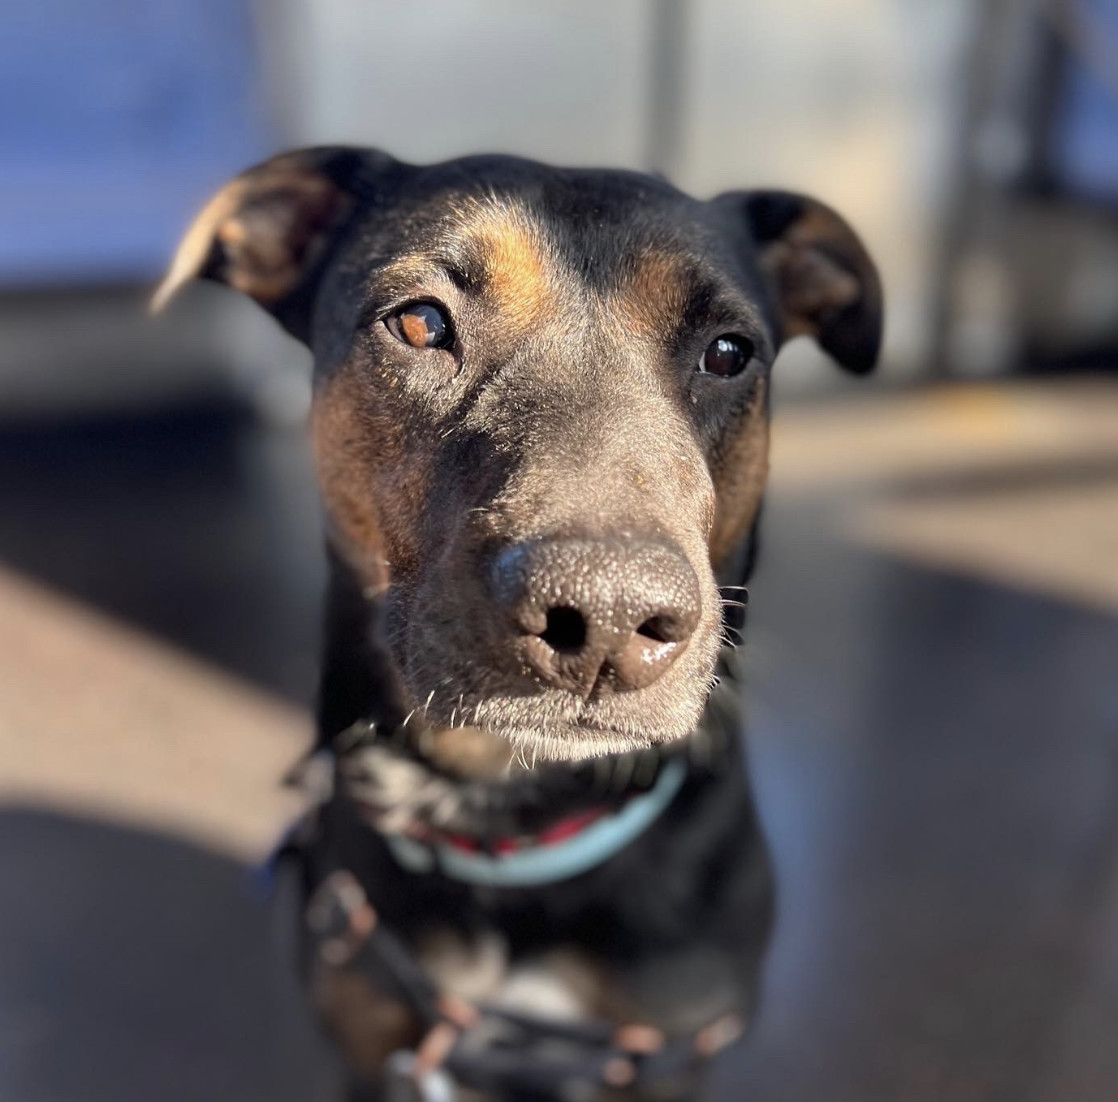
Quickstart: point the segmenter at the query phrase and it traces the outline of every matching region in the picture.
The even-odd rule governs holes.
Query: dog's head
[[[473,158],[419,168],[371,151],[325,147],[280,156],[236,178],[213,198],[185,238],[157,301],[197,274],[223,281],[253,298],[312,349],[316,363],[313,434],[333,544],[365,588],[386,603],[390,654],[410,695],[436,723],[470,722],[551,757],[583,756],[679,738],[694,729],[711,683],[723,621],[718,583],[736,578],[766,479],[769,373],[779,345],[793,335],[811,334],[843,368],[862,374],[874,366],[881,335],[881,289],[872,262],[850,227],[821,203],[784,192],[737,192],[698,202],[658,179],[630,172],[557,169],[513,158]]]

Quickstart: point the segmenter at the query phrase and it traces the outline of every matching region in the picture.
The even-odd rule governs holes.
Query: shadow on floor
[[[167,1102],[305,1102],[329,1098],[330,1068],[297,998],[289,960],[281,960],[263,886],[246,867],[167,837],[39,811],[9,807],[0,812],[0,880],[4,884],[0,923],[0,1097],[16,1102],[157,1100]]]
[[[208,405],[149,416],[78,422],[35,423],[0,430],[0,561],[50,586],[188,650],[230,672],[299,703],[309,701],[315,685],[323,565],[321,523],[303,429],[265,430],[238,408]]]
[[[781,906],[762,1012],[750,1044],[720,1065],[712,1099],[801,1102],[1111,1102],[1118,1094],[1118,826],[1118,619],[1088,608],[915,565],[842,542],[829,520],[845,501],[838,490],[825,502],[774,497],[767,510],[763,556],[749,604],[750,742],[759,800],[777,859]],[[0,815],[0,946],[0,1096],[14,1102],[314,1099],[321,1069],[312,1043],[276,1005],[262,908],[249,892],[247,870],[187,845],[135,832],[23,810]],[[294,700],[306,700],[313,682],[321,567],[317,510],[301,441],[231,418],[196,416],[155,422],[0,434],[0,560]]]

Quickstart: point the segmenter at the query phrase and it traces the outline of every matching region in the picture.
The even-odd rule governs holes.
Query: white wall
[[[765,183],[814,193],[842,211],[864,234],[884,273],[888,297],[887,364],[898,374],[917,367],[926,342],[926,304],[968,6],[965,0],[695,0],[688,6],[682,52],[684,87],[680,156],[671,173],[679,185],[700,195]],[[274,76],[292,143],[348,141],[381,146],[404,159],[432,160],[479,151],[513,152],[563,163],[648,167],[652,18],[656,5],[648,0],[278,0],[268,5],[277,42]],[[793,348],[782,370],[790,382],[811,383],[824,370],[810,350]]]

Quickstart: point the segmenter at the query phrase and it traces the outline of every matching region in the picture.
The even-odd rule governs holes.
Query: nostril
[[[550,608],[546,615],[546,628],[539,636],[556,652],[571,654],[578,652],[584,646],[587,636],[587,624],[582,614],[576,609],[565,606]]]
[[[671,620],[662,616],[654,616],[641,623],[636,630],[637,634],[655,642],[670,642],[675,641],[675,634]]]
[[[482,625],[495,657],[510,674],[585,697],[640,689],[654,682],[687,651],[689,640],[700,624],[702,608],[700,581],[684,554],[672,545],[627,535],[614,538],[541,538],[501,547],[487,564],[487,587],[493,603],[493,616]]]

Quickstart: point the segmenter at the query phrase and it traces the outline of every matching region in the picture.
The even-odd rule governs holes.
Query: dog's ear
[[[782,340],[803,334],[811,335],[844,369],[857,374],[868,373],[876,364],[881,343],[883,319],[882,289],[876,267],[854,230],[835,212],[817,200],[789,192],[766,190],[728,193],[716,201],[731,205],[744,220],[756,246],[759,265],[770,286],[778,312]]]
[[[373,192],[376,181],[395,163],[384,154],[347,147],[318,147],[282,154],[245,171],[221,188],[204,207],[185,234],[168,271],[152,299],[152,311],[159,311],[189,280],[199,277],[221,281],[249,296],[275,316],[295,336],[305,339],[312,289],[327,253],[340,237],[362,198]]]

